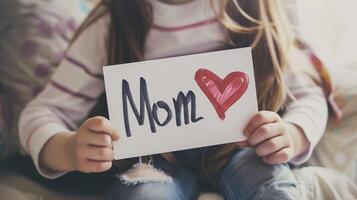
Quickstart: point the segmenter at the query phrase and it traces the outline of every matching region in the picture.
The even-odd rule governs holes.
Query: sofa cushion
[[[329,122],[325,133],[315,150],[311,163],[315,165],[328,167],[336,169],[346,174],[350,177],[357,183],[357,108],[357,81],[356,77],[357,73],[357,58],[356,62],[337,69],[332,69],[331,73],[334,85],[335,94],[337,103],[342,110],[343,114],[341,121],[336,121],[335,119],[331,118]]]
[[[83,0],[67,1],[57,0],[49,1],[27,0],[13,0],[11,1],[0,1],[0,84],[2,88],[2,110],[0,118],[2,126],[1,130],[2,138],[6,138],[6,145],[4,143],[0,146],[0,152],[6,146],[8,154],[18,151],[20,146],[17,131],[18,118],[24,106],[40,92],[49,79],[64,55],[67,48],[77,27],[88,14],[98,0]],[[0,158],[4,156],[0,154]]]

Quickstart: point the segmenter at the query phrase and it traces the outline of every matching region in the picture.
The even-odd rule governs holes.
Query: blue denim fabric
[[[289,199],[298,199],[298,195],[297,182],[288,165],[267,165],[262,162],[261,158],[257,157],[255,153],[252,149],[244,149],[236,152],[231,158],[228,163],[217,175],[217,181],[218,191],[223,198],[227,200],[246,200],[250,199],[254,200],[258,200],[262,199],[267,200],[277,199],[282,200]],[[127,185],[118,180],[111,190],[107,197],[107,200],[188,200],[197,199],[200,192],[200,173],[201,149],[190,150],[175,152],[175,156],[180,160],[179,164],[171,164],[164,160],[158,156],[154,156],[154,166],[170,174],[174,181],[170,183],[139,183],[135,185]]]
[[[297,182],[293,174],[288,165],[283,164],[279,165],[268,165],[262,162],[262,159],[258,157],[252,149],[247,149],[236,152],[230,160],[227,166],[220,173],[219,187],[221,195],[227,200],[249,200],[247,199],[256,200],[285,200],[298,199],[298,193]]]
[[[189,200],[193,200],[197,199],[199,193],[199,189],[198,178],[193,172],[193,171],[183,165],[173,165],[162,158],[157,156],[155,156],[152,164],[157,168],[160,169],[170,175],[173,179],[173,181],[169,183],[162,182],[148,183],[140,183],[132,185],[128,185],[119,180],[115,183],[107,197],[108,200],[182,200],[180,199]]]

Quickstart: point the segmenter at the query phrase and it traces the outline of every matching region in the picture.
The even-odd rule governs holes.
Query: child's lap
[[[165,172],[171,176],[173,180],[172,182],[156,182],[128,184],[118,179],[107,198],[110,199],[197,199],[199,193],[201,189],[202,181],[208,178],[202,179],[200,169],[202,169],[201,164],[202,149],[196,149],[177,152],[174,153],[178,160],[176,164],[169,163],[159,156],[155,156],[153,160],[154,166]],[[262,161],[255,153],[252,149],[243,149],[235,152],[230,158],[226,166],[213,177],[209,177],[216,183],[217,188],[212,188],[212,192],[218,192],[225,196],[230,196],[233,200],[235,196],[246,197],[242,199],[250,199],[260,190],[275,188],[281,189],[277,184],[282,185],[283,194],[285,189],[292,190],[296,190],[296,181],[290,169],[287,165],[265,165]]]

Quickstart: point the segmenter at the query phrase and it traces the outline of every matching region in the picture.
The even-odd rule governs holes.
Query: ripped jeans
[[[228,163],[217,175],[217,191],[225,200],[246,200],[251,199],[256,200],[261,199],[268,200],[277,199],[281,200],[288,199],[298,199],[298,193],[297,182],[288,165],[267,165],[263,163],[261,158],[257,157],[255,153],[252,149],[243,149],[237,151],[230,159]],[[163,159],[161,156],[155,156],[153,162],[154,167],[164,171],[172,177],[172,181],[168,182],[155,182],[128,184],[118,179],[112,188],[106,199],[109,200],[196,200],[200,193],[200,165],[201,149],[195,149],[176,152],[173,154],[180,160],[179,164],[172,164]]]

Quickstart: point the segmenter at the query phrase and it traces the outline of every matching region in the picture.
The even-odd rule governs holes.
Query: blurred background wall
[[[302,37],[314,48],[316,52],[326,63],[329,68],[335,68],[333,69],[344,67],[357,67],[357,0],[298,0],[297,5],[298,21],[299,25],[298,30]]]

